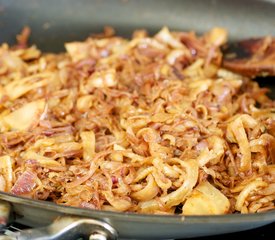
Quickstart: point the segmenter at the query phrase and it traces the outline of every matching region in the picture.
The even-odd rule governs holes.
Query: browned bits
[[[262,89],[250,79],[224,69],[221,65],[223,56],[220,47],[226,42],[227,32],[223,29],[215,28],[201,37],[192,32],[172,32],[166,27],[151,38],[144,30],[136,31],[130,40],[115,36],[112,28],[106,28],[103,34],[90,36],[86,41],[65,43],[66,52],[58,54],[40,52],[35,46],[27,47],[28,27],[18,37],[18,45],[12,48],[5,44],[0,47],[0,190],[19,195],[77,207],[104,210],[162,214],[174,214],[176,209],[183,214],[207,214],[250,213],[274,210],[275,188],[275,139],[275,102],[266,96],[267,89]]]

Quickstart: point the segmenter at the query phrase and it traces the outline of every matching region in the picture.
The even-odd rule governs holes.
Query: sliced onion
[[[193,190],[191,195],[187,199],[183,206],[182,210],[182,214],[187,215],[209,215],[224,214],[228,213],[230,207],[230,203],[226,196],[220,192],[220,191],[207,181],[200,184]]]
[[[236,210],[241,211],[242,211],[246,199],[251,192],[256,191],[260,188],[266,187],[269,185],[261,179],[257,179],[253,181],[245,186],[238,196],[237,199],[235,206]]]
[[[22,130],[28,130],[35,127],[39,122],[41,118],[42,117],[46,107],[46,103],[44,99],[40,100],[39,100],[28,103],[20,108],[16,110],[8,115],[4,116],[3,119],[4,124],[6,125],[11,129],[24,131]]]
[[[158,193],[159,189],[152,175],[150,173],[147,178],[147,184],[142,190],[132,193],[131,196],[132,197],[137,200],[140,201],[147,201],[153,199]]]

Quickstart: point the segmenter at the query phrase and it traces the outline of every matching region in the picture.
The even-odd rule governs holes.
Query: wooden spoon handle
[[[275,76],[275,38],[268,36],[262,38],[245,40],[232,44],[230,44],[224,48],[222,50],[224,54],[223,63],[223,67],[237,73],[247,76],[251,77],[264,76]]]

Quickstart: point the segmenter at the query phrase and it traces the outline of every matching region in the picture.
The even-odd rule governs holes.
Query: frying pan
[[[152,34],[165,25],[174,30],[194,30],[199,33],[204,32],[215,26],[226,27],[230,33],[230,40],[234,41],[238,39],[268,35],[275,35],[275,1],[243,0],[174,0],[170,1],[160,0],[142,1],[126,0],[122,1],[114,0],[110,1],[104,0],[49,0],[45,1],[33,0],[18,1],[14,0],[0,0],[0,42],[14,43],[15,35],[21,31],[22,27],[28,25],[32,28],[31,42],[37,44],[39,48],[45,51],[63,51],[63,42],[75,40],[84,40],[90,33],[101,32],[104,26],[109,25],[114,27],[118,35],[129,36],[134,29],[145,28]],[[177,216],[145,215],[129,213],[122,213],[84,209],[57,205],[49,202],[39,201],[23,198],[0,192],[1,205],[11,212],[10,219],[33,227],[41,227],[49,225],[59,216],[59,220],[51,226],[18,233],[17,239],[73,239],[73,237],[88,235],[92,239],[113,239],[117,238],[156,239],[195,237],[240,231],[259,227],[275,221],[275,211],[253,214],[237,214],[217,216]],[[262,85],[271,88],[271,97],[275,97],[274,78],[259,79]],[[2,220],[7,218],[8,214],[2,210]]]

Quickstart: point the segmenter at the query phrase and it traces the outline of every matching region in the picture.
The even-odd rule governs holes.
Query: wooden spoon
[[[223,67],[234,72],[250,77],[258,77],[275,76],[275,37],[268,36],[261,38],[244,40],[226,45],[222,49],[224,55],[223,62]]]

